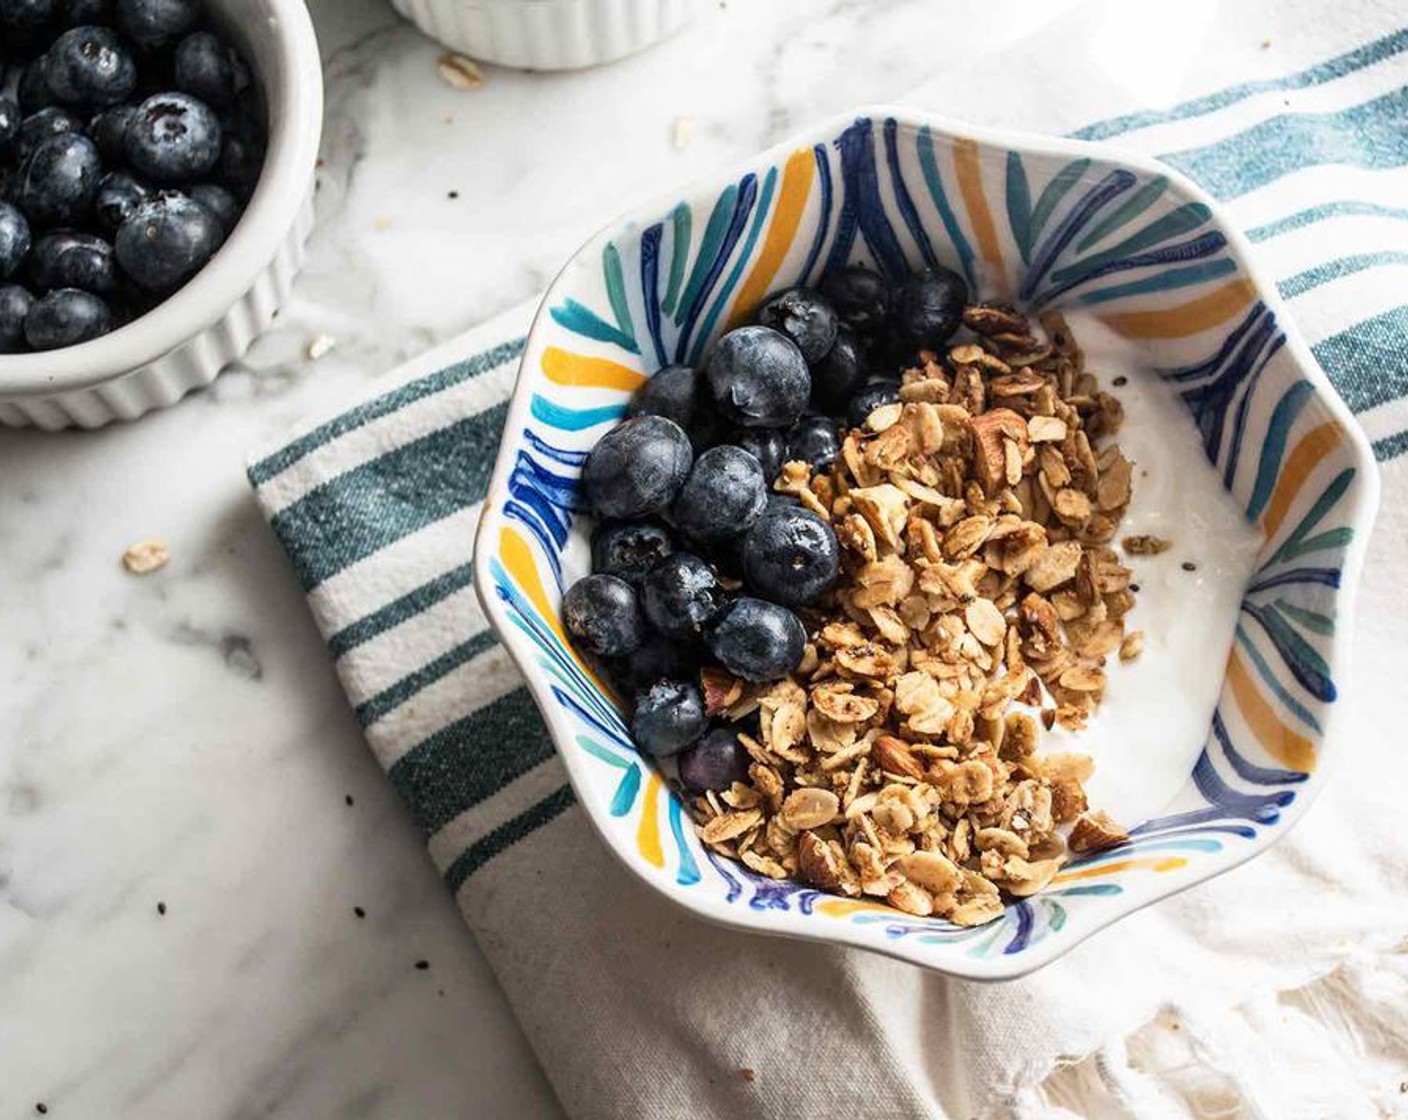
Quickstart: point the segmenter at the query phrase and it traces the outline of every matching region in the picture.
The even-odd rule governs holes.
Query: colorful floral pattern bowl
[[[551,287],[530,334],[475,549],[475,577],[486,611],[530,684],[580,801],[608,845],[646,883],[703,917],[736,927],[865,947],[956,975],[987,980],[1016,976],[1045,963],[1125,914],[1248,860],[1286,833],[1321,787],[1331,755],[1348,747],[1334,736],[1347,644],[1343,634],[1378,493],[1368,445],[1288,320],[1274,287],[1256,276],[1246,243],[1199,188],[1157,162],[1091,145],[980,130],[902,110],[879,109],[848,117],[775,148],[729,174],[616,221],[580,249]],[[984,298],[1008,298],[1031,308],[1084,308],[1136,345],[1146,375],[1183,400],[1225,488],[1263,539],[1205,744],[1176,799],[1117,848],[1077,859],[1040,896],[1013,902],[993,924],[971,930],[765,878],[703,849],[677,795],[633,746],[612,696],[566,641],[557,613],[562,588],[587,569],[584,535],[573,519],[582,458],[651,371],[669,362],[697,363],[720,332],[747,319],[765,293],[859,260],[897,276],[934,262],[961,271]]]

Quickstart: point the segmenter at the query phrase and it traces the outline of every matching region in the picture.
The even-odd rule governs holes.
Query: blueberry
[[[264,154],[264,139],[261,127],[246,114],[235,114],[223,123],[224,137],[216,169],[216,178],[240,198],[247,200],[255,189],[262,166]]]
[[[124,222],[131,217],[151,195],[147,188],[125,172],[115,171],[103,176],[94,201],[93,210],[98,226],[109,235],[114,235]]]
[[[693,448],[696,455],[709,448],[727,442],[738,442],[730,438],[735,428],[721,416],[706,390],[697,399],[693,421],[687,430]]]
[[[751,428],[785,427],[796,420],[805,406],[810,393],[810,376],[805,359],[795,343],[784,334],[764,326],[745,326],[726,333],[718,341],[709,359],[706,374],[709,390],[722,415],[737,424]]]
[[[84,291],[69,288],[51,291],[34,303],[25,320],[25,337],[34,350],[52,350],[78,344],[103,335],[111,329],[112,319],[109,307],[102,298]]]
[[[177,92],[156,94],[142,102],[126,128],[124,149],[128,160],[134,169],[158,183],[187,183],[203,178],[214,169],[221,152],[221,127],[214,113],[206,104],[186,94]]]
[[[736,731],[728,728],[716,728],[678,756],[678,768],[681,781],[690,792],[700,794],[710,791],[720,792],[728,790],[735,781],[743,781],[747,778],[750,758],[740,742]]]
[[[664,559],[647,574],[641,585],[641,604],[647,619],[657,632],[670,638],[684,640],[695,637],[723,603],[724,595],[713,572],[705,562],[690,553],[676,552]]]
[[[88,131],[105,161],[115,164],[126,161],[125,140],[127,127],[136,114],[137,106],[129,104],[112,106],[94,117],[90,123]]]
[[[610,664],[613,680],[621,690],[632,696],[661,679],[691,679],[698,670],[698,654],[692,646],[653,633],[648,635],[639,647],[623,657],[612,659]]]
[[[866,358],[864,343],[851,327],[843,324],[838,329],[836,341],[826,356],[811,369],[812,388],[810,402],[812,408],[832,416],[843,415],[850,400],[865,379]]]
[[[110,23],[112,17],[111,0],[61,0],[59,21],[65,26],[70,27],[85,25],[100,25]]]
[[[592,568],[594,572],[616,576],[635,586],[639,585],[649,570],[675,550],[674,541],[669,531],[663,524],[652,521],[637,522],[603,522],[596,527],[591,540]]]
[[[891,317],[892,329],[909,357],[921,350],[940,351],[961,323],[963,308],[969,298],[967,284],[956,272],[943,268],[921,272],[902,283],[895,294]]]
[[[861,265],[852,265],[827,274],[820,285],[820,290],[830,303],[840,321],[861,334],[871,334],[883,327],[890,310],[891,293],[888,281],[876,271]]]
[[[73,224],[86,215],[96,194],[102,169],[99,154],[91,140],[79,133],[61,133],[42,141],[21,165],[14,189],[14,199],[33,224],[39,226]]]
[[[626,420],[601,438],[587,457],[581,476],[583,494],[589,506],[599,517],[629,519],[663,511],[674,500],[690,470],[693,456],[689,441],[679,426],[672,421],[659,416],[641,416]]]
[[[619,656],[629,653],[639,646],[645,635],[645,624],[635,590],[622,580],[610,575],[592,574],[581,578],[571,585],[563,596],[561,606],[563,624],[577,646],[591,653],[603,656]]]
[[[17,129],[14,145],[14,157],[17,162],[24,162],[42,142],[56,135],[82,132],[82,122],[67,110],[54,105],[35,112],[24,118]]]
[[[14,275],[24,260],[31,247],[31,233],[27,220],[21,212],[10,204],[0,201],[0,281]]]
[[[187,193],[195,202],[203,207],[217,219],[225,236],[232,232],[240,217],[242,208],[232,193],[223,187],[212,183],[203,183],[191,187]]]
[[[786,453],[786,445],[783,433],[776,429],[754,429],[738,428],[732,434],[728,441],[753,455],[761,465],[765,481],[770,485],[779,476]]]
[[[209,212],[178,192],[164,191],[142,203],[118,230],[115,240],[117,259],[124,271],[143,288],[162,292],[172,290],[200,269],[218,249],[223,237],[218,222]]]
[[[799,506],[776,505],[768,510],[743,540],[743,576],[746,586],[758,596],[789,606],[807,605],[815,601],[835,583],[839,569],[839,545],[832,529],[819,515]]]
[[[723,540],[746,531],[761,514],[766,502],[767,486],[760,463],[753,455],[736,446],[722,445],[704,452],[695,462],[672,507],[673,518],[680,531],[692,541],[710,543]]]
[[[194,29],[200,15],[200,0],[116,0],[116,17],[119,27],[133,40],[145,47],[158,47],[171,43]]]
[[[794,670],[801,661],[806,641],[805,631],[799,619],[785,607],[756,598],[742,597],[734,600],[716,614],[705,630],[706,645],[710,651],[729,672],[744,680],[758,682],[777,681]]]
[[[660,680],[647,687],[638,698],[631,721],[631,731],[637,746],[654,757],[666,757],[676,754],[699,739],[707,727],[703,699],[697,686],[691,682],[676,680]]]
[[[175,86],[213,106],[231,105],[249,84],[249,74],[242,61],[233,49],[216,35],[208,31],[198,31],[186,36],[176,47],[173,61]]]
[[[33,296],[22,286],[15,284],[0,284],[0,354],[14,353],[25,349],[24,330],[25,320],[34,303]]]
[[[81,231],[62,229],[44,234],[35,242],[29,264],[30,275],[36,287],[42,291],[64,288],[77,288],[97,295],[110,296],[117,290],[118,276],[112,244],[97,235]]]
[[[39,28],[48,23],[54,16],[57,6],[56,0],[0,0],[0,26],[15,29]]]
[[[898,402],[900,384],[897,379],[883,378],[871,378],[865,382],[849,403],[846,415],[847,423],[852,427],[862,427],[872,411],[884,405]]]
[[[797,287],[772,295],[759,309],[757,317],[759,324],[779,331],[791,338],[801,351],[808,364],[814,364],[823,358],[834,343],[837,332],[837,317],[830,305],[815,290]]]
[[[106,27],[84,26],[72,28],[59,36],[48,49],[43,62],[45,83],[59,100],[72,104],[101,107],[114,104],[127,98],[135,89],[137,77],[136,64],[115,33]]]
[[[821,469],[833,463],[839,454],[840,444],[835,421],[826,416],[806,415],[786,432],[786,460],[807,462],[813,469]]]
[[[687,431],[693,426],[697,409],[696,404],[699,396],[700,378],[696,370],[680,365],[671,365],[659,369],[634,396],[629,409],[630,415],[658,415],[671,420]]]
[[[15,92],[22,115],[29,115],[55,104],[56,98],[45,80],[42,56],[33,60],[26,66],[17,83]]]
[[[19,128],[21,119],[20,109],[16,100],[8,95],[0,94],[0,152],[15,138]]]

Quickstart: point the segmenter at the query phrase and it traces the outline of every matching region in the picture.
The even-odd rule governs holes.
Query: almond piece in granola
[[[1077,819],[1068,840],[1071,851],[1081,853],[1100,851],[1122,844],[1129,839],[1129,833],[1102,810],[1083,812]]]

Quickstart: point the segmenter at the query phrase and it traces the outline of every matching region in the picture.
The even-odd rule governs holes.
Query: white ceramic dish
[[[313,175],[322,128],[322,68],[311,21],[303,0],[208,0],[213,13],[250,60],[268,107],[269,135],[266,159],[255,193],[235,230],[208,265],[182,289],[152,311],[104,337],[56,352],[0,356],[0,424],[56,429],[74,426],[93,428],[118,419],[135,419],[213,381],[267,326],[289,292],[311,230]]]
[[[735,928],[867,948],[967,979],[1010,979],[1056,959],[1092,933],[1145,906],[1254,858],[1287,833],[1353,744],[1342,740],[1339,699],[1349,667],[1346,628],[1377,500],[1377,470],[1364,436],[1299,336],[1274,286],[1256,271],[1246,240],[1205,191],[1157,161],[1106,146],[978,128],[905,109],[875,108],[823,124],[726,172],[632,211],[582,246],[552,284],[530,332],[475,544],[475,584],[487,614],[528,683],[586,814],[615,855],[648,886],[700,916]],[[668,361],[698,365],[719,333],[751,316],[766,291],[818,280],[828,268],[859,260],[898,278],[931,260],[962,272],[979,296],[1074,312],[1121,340],[1132,392],[1162,394],[1193,450],[1185,455],[1171,442],[1149,485],[1177,486],[1214,467],[1218,487],[1253,539],[1250,571],[1223,601],[1223,637],[1195,653],[1221,667],[1209,682],[1216,704],[1192,730],[1152,721],[1138,748],[1180,763],[1124,823],[1133,832],[1127,844],[1076,858],[1036,897],[1012,900],[1001,919],[974,930],[905,915],[869,899],[849,900],[761,876],[702,847],[674,789],[633,744],[613,697],[567,643],[558,614],[562,590],[589,567],[576,493],[583,455],[622,414],[633,390]],[[1196,600],[1161,574],[1172,595]],[[1177,535],[1195,545],[1195,524]]]
[[[705,0],[392,0],[394,7],[430,37],[473,58],[513,68],[544,70],[578,69],[612,61],[639,51],[673,33],[701,11]]]

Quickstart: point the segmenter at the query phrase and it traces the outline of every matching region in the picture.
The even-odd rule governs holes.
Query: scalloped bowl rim
[[[321,61],[310,14],[303,0],[266,0],[272,10],[268,18],[278,20],[277,49],[266,61],[285,81],[278,102],[267,107],[270,124],[267,153],[254,194],[232,233],[209,263],[181,289],[150,311],[105,336],[60,350],[0,356],[0,400],[52,395],[92,387],[128,375],[161,358],[217,322],[246,293],[284,241],[308,192],[321,136],[323,91]]]
[[[560,294],[574,265],[645,215],[665,212],[677,201],[773,161],[800,146],[829,140],[856,119],[894,119],[903,126],[928,127],[937,137],[972,139],[981,148],[997,147],[1039,155],[1091,157],[1167,178],[1173,187],[1208,207],[1238,264],[1278,322],[1297,367],[1341,427],[1361,480],[1349,520],[1356,530],[1344,557],[1336,613],[1352,619],[1368,537],[1379,502],[1379,478],[1369,442],[1305,343],[1278,292],[1253,260],[1250,241],[1228,218],[1222,205],[1187,176],[1154,158],[1112,145],[974,125],[927,111],[882,103],[831,116],[748,158],[640,203],[603,226],[572,253],[547,289],[530,326],[474,544],[473,579],[480,604],[533,695],[582,810],[609,850],[648,888],[712,923],[752,933],[841,945],[877,953],[956,978],[984,981],[1016,979],[1051,963],[1099,931],[1145,907],[1229,871],[1269,849],[1292,829],[1324,786],[1329,760],[1316,765],[1316,780],[1282,812],[1284,827],[1257,834],[1255,841],[1232,857],[1200,874],[1160,885],[1123,907],[1111,907],[1066,936],[1045,939],[1012,957],[933,959],[908,939],[874,943],[850,937],[850,927],[797,920],[789,911],[767,925],[748,918],[750,911],[721,903],[707,895],[678,889],[652,876],[635,851],[621,845],[587,805],[585,760],[579,751],[561,748],[567,732],[525,638],[507,619],[503,604],[487,590],[494,584],[490,566],[503,516],[501,502],[531,405],[533,376],[526,364],[546,316]],[[1331,649],[1331,665],[1337,679],[1350,679],[1349,639],[1338,633]],[[1330,739],[1341,726],[1343,702],[1326,706],[1319,743]]]

